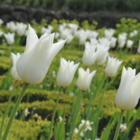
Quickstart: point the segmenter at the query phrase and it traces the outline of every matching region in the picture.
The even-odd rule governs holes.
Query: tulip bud
[[[67,61],[63,58],[61,58],[60,67],[57,75],[57,79],[56,79],[59,86],[65,87],[69,85],[72,81],[77,68],[78,68],[79,63],[74,65],[74,62],[72,61],[73,62]]]
[[[136,69],[127,68],[129,69],[127,71],[124,66],[122,72],[121,80],[118,91],[117,92],[115,100],[117,107],[118,107],[123,110],[128,110],[133,108],[137,105],[140,95],[139,96],[140,90],[140,84],[139,86],[140,80],[140,73],[136,75],[135,76],[136,72]]]
[[[49,34],[51,35],[46,34],[46,33],[42,35],[40,39],[39,40],[34,30],[29,26],[27,37],[26,47],[24,52],[18,60],[16,64],[17,71],[22,80],[27,83],[32,83],[37,84],[41,82],[43,82],[42,81],[46,75],[47,72],[52,61],[55,56],[63,46],[65,42],[66,41],[61,41],[57,43],[53,44],[54,34]]]
[[[13,62],[13,66],[11,71],[13,78],[17,80],[21,80],[21,79],[18,74],[17,72],[16,65],[17,60],[20,58],[20,54],[18,52],[16,56],[14,53],[11,53],[11,55]]]
[[[108,57],[108,61],[107,65],[105,69],[105,73],[109,76],[112,77],[116,75],[114,74],[116,74],[119,67],[121,65],[122,61],[120,61],[115,58]]]
[[[96,70],[90,73],[90,71],[88,67],[86,71],[82,68],[79,68],[78,72],[79,74],[77,81],[77,83],[76,83],[79,89],[80,88],[82,90],[86,90],[90,88],[90,84],[92,79],[96,72]]]

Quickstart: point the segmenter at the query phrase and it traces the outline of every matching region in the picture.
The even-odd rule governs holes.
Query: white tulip
[[[59,26],[59,31],[62,32],[63,32],[63,31],[66,27],[67,24],[65,23],[61,24]]]
[[[27,25],[23,23],[17,23],[16,31],[19,36],[23,36],[25,33],[25,31],[27,27]]]
[[[90,43],[93,45],[97,45],[98,44],[98,40],[95,38],[90,38]]]
[[[60,35],[60,33],[56,32],[55,33],[55,39],[59,39],[58,38]]]
[[[8,22],[6,25],[7,28],[11,30],[9,31],[15,32],[17,27],[15,23],[16,22],[10,21],[12,22]]]
[[[121,79],[120,85],[116,95],[115,101],[117,106],[118,107],[123,110],[128,110],[134,108],[137,104],[139,100],[140,96],[140,84],[139,86],[140,80],[140,73],[136,75],[135,76],[136,72],[136,69],[127,68],[129,69],[127,70],[126,71],[125,67],[123,67]]]
[[[104,48],[105,47],[110,48],[111,41],[109,39],[102,37],[103,38],[99,38],[98,42],[99,40],[99,45],[100,45]]]
[[[140,39],[139,42],[137,50],[137,54],[138,52],[140,55]]]
[[[122,40],[118,45],[119,48],[123,48],[125,46],[126,40]]]
[[[74,64],[74,62],[73,61],[69,62],[71,61],[67,61],[63,58],[61,58],[60,67],[57,75],[57,79],[55,80],[57,80],[57,84],[60,86],[65,87],[69,85],[72,81],[75,73],[78,67],[79,63],[78,64]]]
[[[68,37],[71,33],[71,30],[67,28],[65,28],[61,33],[61,38],[63,39],[67,39],[67,35]]]
[[[109,48],[99,48],[101,49],[97,50],[97,59],[96,60],[99,65],[103,65],[105,62],[109,54],[108,49]]]
[[[133,32],[135,37],[138,33],[138,30],[134,30]]]
[[[93,38],[92,39],[94,38],[95,40],[99,34],[98,32],[94,31],[90,31],[89,35],[89,39]]]
[[[114,29],[105,29],[104,32],[105,36],[107,39],[111,39],[111,38],[113,35],[115,31]]]
[[[22,80],[21,79],[18,74],[17,72],[16,65],[17,61],[20,57],[20,54],[18,52],[16,56],[14,53],[11,53],[11,55],[13,62],[13,66],[11,70],[12,75],[14,79],[18,80]]]
[[[85,48],[84,53],[82,59],[82,60],[84,64],[84,65],[89,66],[93,65],[96,60],[97,56],[97,53],[95,51],[96,47],[95,46],[91,46],[87,41],[85,44]]]
[[[78,29],[77,36],[79,38],[79,42],[80,44],[84,44],[86,41],[88,37],[88,32],[82,29],[80,29],[79,31]]]
[[[133,38],[135,36],[133,32],[130,32],[129,36],[131,37],[129,38]]]
[[[52,25],[48,25],[48,28],[52,33],[53,27]]]
[[[122,61],[117,60],[116,58],[108,57],[108,61],[107,65],[105,69],[105,73],[109,76],[112,77],[116,75],[117,71],[120,66],[122,62]]]
[[[72,36],[73,35],[75,35],[77,31],[78,27],[78,25],[74,24],[70,24],[72,23],[68,24],[68,25],[71,29]]]
[[[132,40],[127,40],[126,46],[128,47],[126,48],[132,48],[133,42]]]
[[[96,70],[90,73],[90,71],[88,67],[86,71],[82,68],[79,68],[78,71],[79,77],[78,75],[77,83],[76,83],[79,89],[80,88],[82,90],[86,90],[90,88],[90,84],[92,79],[96,72]]]
[[[74,36],[70,34],[68,36],[67,34],[66,42],[67,44],[71,43],[72,39],[73,41]]]
[[[118,40],[119,48],[123,48],[126,42],[127,37],[127,33],[121,33],[120,35],[119,33]]]
[[[48,28],[47,28],[43,26],[41,29],[41,33],[44,34],[46,31],[48,34],[52,32],[53,27],[50,25],[49,24]]]
[[[9,32],[6,34],[4,34],[5,39],[6,37],[7,44],[12,45],[14,42],[14,38],[15,34],[13,33],[9,33]]]
[[[52,61],[55,56],[63,46],[65,42],[66,41],[61,41],[57,43],[53,44],[54,34],[47,35],[46,33],[42,35],[40,39],[39,40],[34,30],[29,26],[28,32],[27,36],[26,47],[24,52],[18,60],[16,64],[17,71],[19,75],[24,82],[29,83],[37,84],[41,82],[43,82],[42,81],[46,75],[47,72]]]
[[[109,40],[111,41],[110,47],[113,48],[117,45],[116,44],[117,38],[113,37]]]
[[[1,18],[0,20],[0,24],[1,26],[4,22]]]

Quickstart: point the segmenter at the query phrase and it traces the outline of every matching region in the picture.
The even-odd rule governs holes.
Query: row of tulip
[[[77,29],[80,27],[76,24],[72,24],[62,23],[64,24],[56,25],[55,29],[52,25],[48,25],[48,27],[47,28],[43,26],[40,29],[39,33],[38,32],[38,31],[34,29],[37,32],[35,33],[42,34],[46,32],[49,34],[50,33],[53,31],[55,31],[55,39],[59,40],[58,41],[62,39],[65,39],[67,44],[71,43],[74,38],[78,38],[79,40],[79,44],[85,44],[85,42],[89,40],[89,44],[93,45],[98,43],[107,45],[112,48],[115,48],[117,44],[115,43],[118,43],[118,47],[122,49],[123,48],[125,47],[125,43],[127,48],[132,48],[134,41],[137,36],[139,32],[139,31],[135,29],[131,29],[131,32],[125,32],[118,34],[118,38],[115,34],[116,38],[112,35],[115,33],[115,29],[105,29],[104,31],[104,35],[100,35],[98,31],[87,30],[81,29],[83,28]],[[25,35],[26,37],[27,33],[27,24],[23,23],[16,23],[12,21],[10,22],[8,22],[6,26],[8,30],[6,34],[4,31],[0,30],[0,36],[4,35],[4,36],[8,45],[17,44],[13,42],[15,42],[14,36],[15,38],[15,32],[18,36],[22,36],[21,37]],[[4,24],[3,23],[2,19],[1,21],[0,19],[0,25]],[[138,47],[137,51],[139,54],[140,47]],[[100,36],[99,37],[99,38],[96,37]],[[13,33],[10,33],[11,32]]]

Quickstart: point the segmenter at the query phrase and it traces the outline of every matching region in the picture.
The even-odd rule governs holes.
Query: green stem
[[[114,139],[112,140],[117,140],[119,135],[120,125],[122,121],[124,110],[121,110],[120,116],[118,122],[117,127],[115,132]]]
[[[116,80],[116,76],[114,76],[111,81],[107,84],[105,88],[106,88],[107,91],[108,89],[112,83]]]
[[[76,105],[76,109],[75,109],[73,117],[70,131],[70,136],[69,134],[70,140],[72,140],[73,136],[73,131],[74,131],[76,119],[80,108],[81,103],[80,105],[82,97],[82,92],[80,92],[78,97]]]
[[[51,136],[51,133],[54,120],[56,112],[57,107],[60,97],[61,93],[61,89],[60,88],[59,94],[57,98],[57,99],[53,113],[52,120],[51,118],[51,123],[50,127],[48,140],[50,140]]]
[[[87,121],[89,117],[91,112],[90,111],[91,106],[95,95],[94,96],[94,92],[92,96],[92,93],[90,96],[90,100],[88,105],[87,110],[84,117],[86,117],[86,119]]]
[[[99,103],[99,104],[97,108],[98,113],[97,114],[97,119],[96,117],[97,120],[95,125],[96,127],[96,131],[95,129],[96,135],[94,136],[97,136],[98,130],[99,119],[100,113],[101,108],[104,95],[104,94],[106,90],[106,85],[105,83],[104,91],[103,89],[101,97]],[[103,84],[105,82],[106,76],[105,74],[103,78]],[[106,81],[107,84],[109,82]]]
[[[1,137],[4,123],[6,115],[8,114],[9,110],[9,105],[13,96],[15,88],[17,81],[16,82],[14,85],[14,87],[11,94],[10,93],[10,97],[7,104],[4,115],[3,114],[3,118],[0,131],[0,140],[1,140]]]
[[[10,129],[11,127],[11,125],[15,116],[16,113],[19,105],[23,97],[24,93],[27,88],[28,84],[26,83],[25,83],[21,92],[14,107],[10,116],[10,118],[7,125],[4,135],[2,140],[6,140]]]

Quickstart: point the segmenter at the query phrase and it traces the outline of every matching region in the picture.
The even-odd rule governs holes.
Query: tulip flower
[[[116,44],[117,38],[113,37],[110,39],[111,41],[110,47],[113,48],[117,45]]]
[[[93,65],[96,60],[97,56],[97,53],[95,51],[96,47],[95,46],[91,46],[87,41],[85,44],[85,48],[84,53],[82,59],[82,60],[84,64],[84,65],[89,66]]]
[[[1,26],[4,22],[1,18],[0,20],[0,24]]]
[[[68,24],[68,25],[71,29],[71,30],[72,35],[75,35],[76,31],[77,33],[78,25],[74,24],[70,24],[72,23]]]
[[[53,38],[57,39],[58,39],[58,38],[60,35],[60,33],[56,32],[55,33],[55,37]]]
[[[74,36],[70,34],[68,36],[67,34],[66,42],[67,44],[71,43],[72,39],[73,41]]]
[[[14,42],[14,38],[15,34],[13,33],[6,33],[8,34],[4,34],[5,39],[6,37],[7,44],[12,45]]]
[[[126,46],[128,47],[126,48],[132,48],[133,42],[132,40],[127,40]]]
[[[90,39],[96,39],[99,34],[99,33],[95,31],[91,31],[90,29],[89,38]]]
[[[21,80],[21,79],[18,74],[17,72],[16,65],[17,60],[20,58],[20,53],[16,53],[18,54],[16,55],[13,53],[11,53],[11,55],[13,62],[13,66],[11,71],[13,78],[17,80]]]
[[[68,37],[71,33],[71,30],[66,28],[64,29],[60,32],[61,34],[61,38],[63,39],[67,39],[67,35]]]
[[[123,48],[125,45],[126,41],[124,40],[122,40],[118,45],[119,48]]]
[[[121,33],[120,35],[119,33],[118,40],[119,48],[123,48],[126,42],[127,37],[127,33]]]
[[[109,76],[112,77],[116,75],[114,74],[116,74],[118,69],[120,66],[122,62],[122,61],[117,60],[116,58],[108,57],[108,61],[107,65],[105,69],[105,73]]]
[[[137,50],[137,54],[138,52],[140,55],[140,39],[139,42]]]
[[[115,31],[114,29],[105,29],[104,32],[105,36],[107,39],[111,39],[111,38],[113,35]]]
[[[107,47],[105,48],[110,48],[111,41],[106,38],[102,37],[103,38],[99,38],[99,46],[100,44],[103,48]]]
[[[134,35],[135,37],[138,33],[138,30],[133,30]]]
[[[82,44],[84,44],[86,41],[88,37],[88,32],[84,31],[86,30],[81,29],[79,30],[78,31],[76,36],[79,38],[79,43]]]
[[[97,59],[96,60],[99,65],[103,65],[105,62],[109,54],[107,46],[106,48],[101,48],[103,47],[99,48],[99,50],[97,50]]]
[[[19,36],[23,36],[25,33],[25,31],[27,27],[27,25],[23,23],[17,23],[17,26],[16,31]]]
[[[96,38],[92,38],[91,37],[90,42],[92,45],[97,45],[98,44],[98,40]]]
[[[65,87],[69,85],[72,81],[77,68],[78,68],[79,62],[78,64],[74,64],[74,62],[73,61],[69,62],[71,61],[67,61],[63,58],[61,58],[60,67],[57,75],[57,79],[56,79],[59,86]]]
[[[117,92],[115,100],[117,107],[118,107],[123,110],[128,110],[134,108],[137,104],[140,96],[139,92],[140,94],[140,73],[136,75],[135,76],[136,72],[136,69],[132,69],[129,67],[127,71],[124,66],[122,72],[121,80],[118,91]]]
[[[41,29],[41,33],[44,34],[46,31],[48,34],[52,32],[53,27],[50,25],[49,24],[48,28],[47,28],[43,26]]]
[[[15,23],[16,22],[10,21],[12,22],[8,22],[6,25],[7,28],[11,30],[9,31],[15,32],[17,27]]]
[[[52,61],[55,56],[63,46],[65,42],[66,41],[61,41],[57,43],[53,44],[54,34],[47,35],[46,33],[41,36],[39,40],[34,30],[29,26],[27,37],[26,47],[24,52],[18,60],[16,64],[17,71],[19,75],[24,82],[29,83],[37,84],[41,82],[44,78],[47,72]]]
[[[79,89],[80,87],[81,90],[85,90],[89,89],[91,81],[96,72],[96,70],[90,73],[90,71],[88,67],[86,71],[82,68],[79,68],[78,72],[79,74],[77,81],[77,83],[76,83]]]

